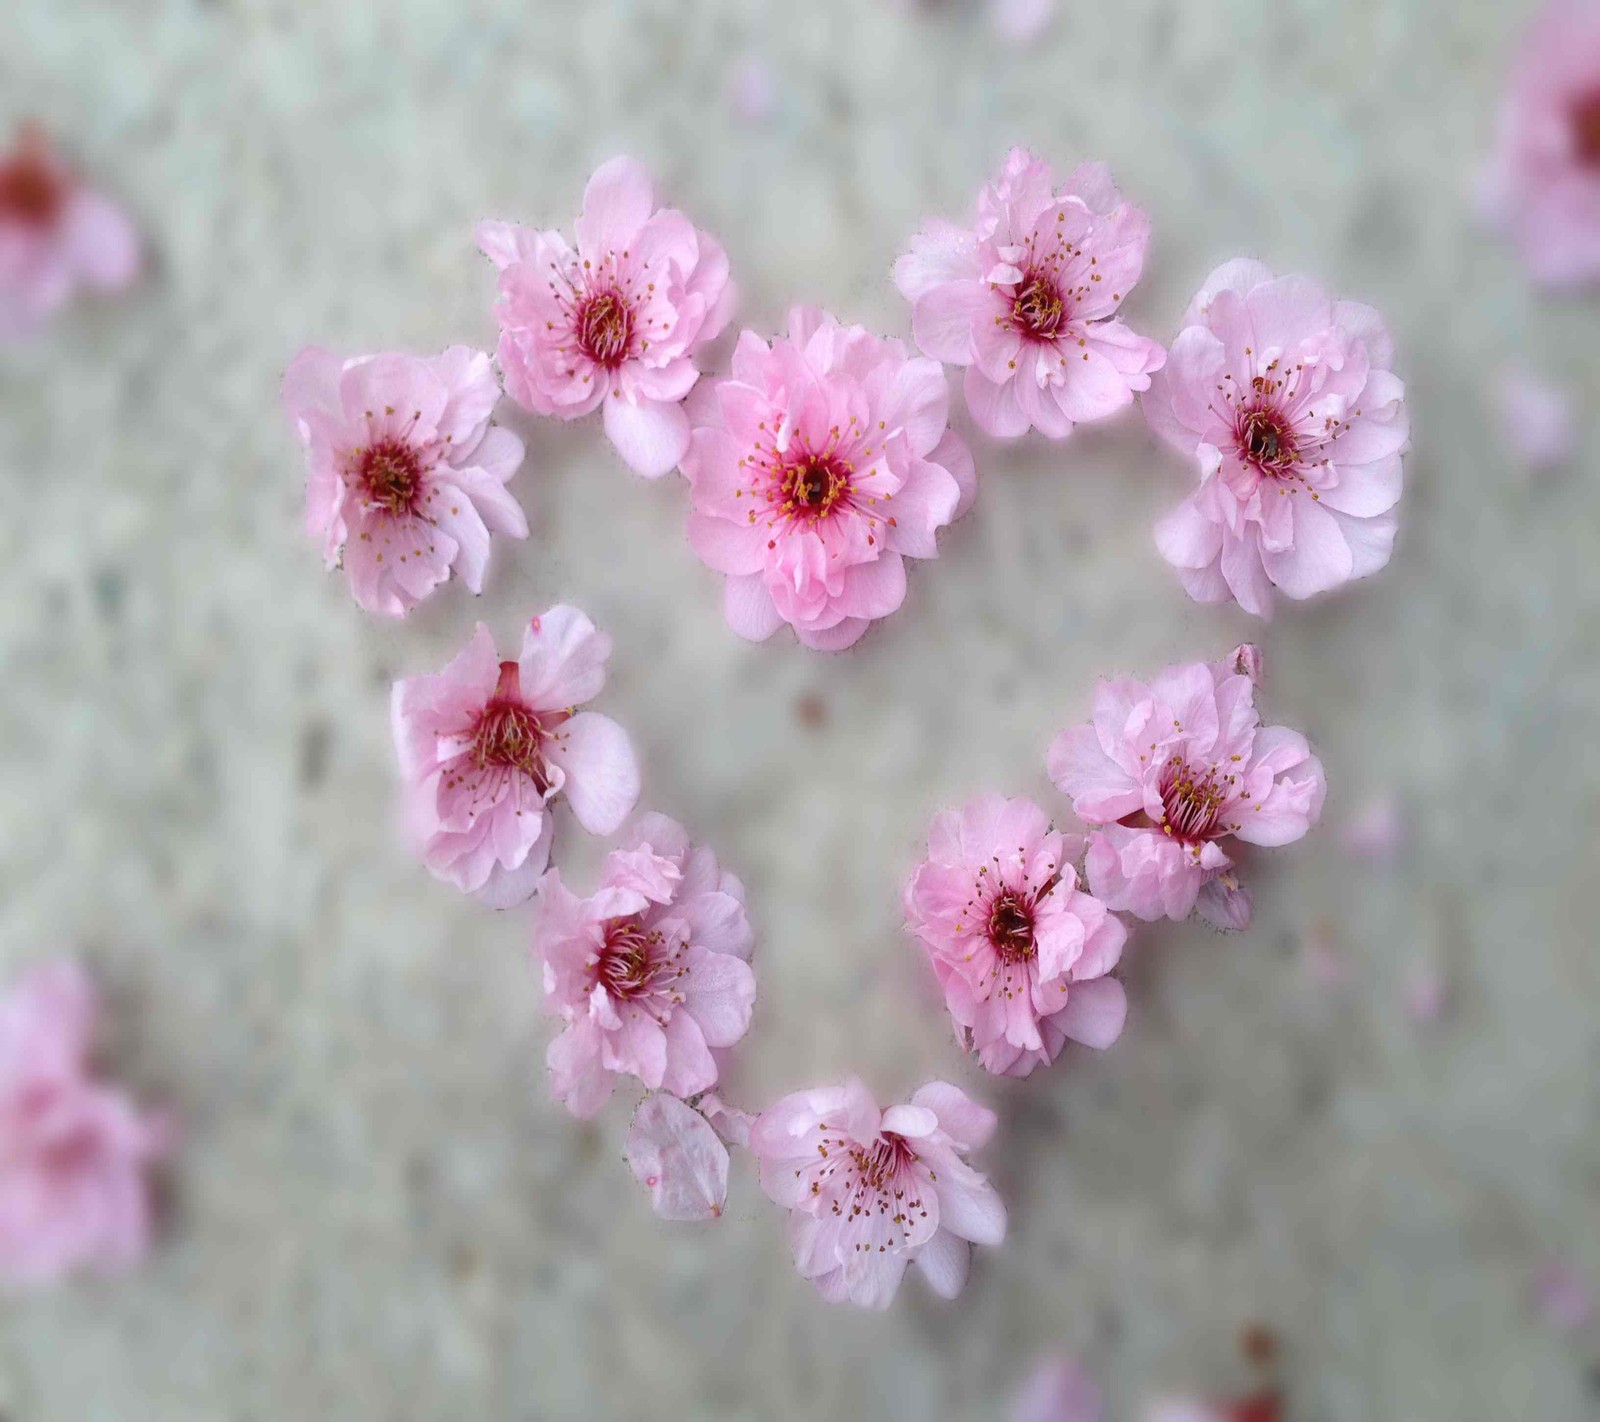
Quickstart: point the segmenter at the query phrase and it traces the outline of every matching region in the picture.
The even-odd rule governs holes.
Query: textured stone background
[[[1515,356],[1591,395],[1600,385],[1595,303],[1537,300],[1510,254],[1469,226],[1467,196],[1508,50],[1528,7],[1421,0],[1134,0],[1069,10],[1047,41],[1019,53],[948,4],[918,21],[870,0],[385,5],[13,0],[0,47],[0,120],[38,115],[138,211],[158,256],[154,280],[116,308],[76,312],[32,349],[0,355],[0,672],[0,968],[74,946],[109,984],[118,1065],[187,1122],[164,1249],[133,1279],[0,1304],[0,1410],[9,1422],[289,1418],[992,1417],[1041,1347],[1088,1355],[1123,1418],[1161,1387],[1240,1384],[1237,1329],[1255,1319],[1278,1331],[1294,1419],[1578,1418],[1596,1415],[1593,1336],[1564,1341],[1530,1318],[1528,1277],[1552,1253],[1600,1274],[1594,895],[1600,677],[1593,430],[1570,477],[1530,487],[1501,454],[1482,399],[1491,373]],[[932,811],[992,785],[1061,808],[1042,771],[1048,737],[1087,708],[1093,676],[1218,653],[1258,629],[1243,615],[1189,605],[1148,534],[1185,479],[1134,419],[1060,445],[978,446],[981,498],[892,621],[844,657],[738,642],[720,620],[718,583],[683,542],[684,487],[631,479],[597,430],[505,416],[526,438],[530,543],[500,548],[484,600],[450,587],[403,628],[364,618],[299,531],[300,466],[275,398],[280,370],[303,341],[352,350],[492,341],[490,270],[470,241],[481,215],[566,223],[594,162],[626,149],[654,166],[669,197],[728,242],[750,325],[769,331],[797,298],[906,334],[888,266],[924,214],[958,215],[1014,140],[1063,164],[1101,156],[1155,219],[1153,259],[1129,315],[1161,338],[1214,262],[1247,251],[1381,306],[1394,324],[1415,413],[1400,549],[1388,573],[1324,606],[1288,608],[1267,632],[1268,710],[1318,741],[1331,781],[1326,830],[1259,866],[1256,927],[1226,940],[1195,924],[1140,931],[1125,963],[1133,1006],[1125,1039],[1019,1085],[990,1082],[957,1055],[897,912]],[[909,1284],[887,1317],[826,1308],[790,1272],[781,1220],[740,1161],[727,1219],[706,1230],[657,1223],[620,1159],[626,1104],[581,1128],[548,1101],[525,914],[492,915],[430,880],[393,842],[386,698],[393,675],[438,667],[481,617],[502,637],[558,597],[583,604],[617,639],[605,709],[631,726],[646,764],[646,798],[712,840],[749,885],[763,995],[729,1092],[746,1103],[858,1070],[887,1098],[939,1072],[998,1104],[1004,1129],[988,1160],[1012,1207],[1013,1232],[951,1308]],[[1411,853],[1390,869],[1355,866],[1336,849],[1337,827],[1384,786],[1411,808]],[[773,65],[777,112],[753,126],[726,99],[731,62],[749,51]],[[1432,1031],[1406,1019],[1404,983],[1434,965],[1450,979],[1455,1011]],[[1308,973],[1305,942],[1323,930],[1346,969],[1334,988]],[[596,857],[574,832],[565,841],[581,875]]]

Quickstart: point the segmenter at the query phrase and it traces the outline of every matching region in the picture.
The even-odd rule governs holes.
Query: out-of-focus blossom
[[[478,245],[500,270],[496,315],[502,331],[497,354],[511,398],[538,414],[572,421],[603,407],[605,434],[631,469],[646,477],[659,477],[678,465],[688,446],[689,424],[681,404],[699,377],[694,356],[721,332],[731,315],[735,295],[723,247],[676,210],[657,208],[652,179],[638,162],[621,156],[604,164],[591,176],[575,227],[576,249],[556,230],[536,230],[501,222],[483,222],[478,229]]]
[[[1564,1260],[1552,1258],[1544,1262],[1535,1273],[1532,1285],[1532,1296],[1535,1309],[1542,1322],[1560,1332],[1574,1332],[1586,1326],[1593,1313],[1593,1296],[1581,1276]]]
[[[1437,966],[1425,963],[1413,967],[1407,977],[1404,989],[1404,1001],[1408,1016],[1417,1024],[1428,1025],[1436,1023],[1443,1017],[1448,1006],[1449,994],[1447,979]]]
[[[744,912],[742,884],[721,870],[711,850],[692,846],[681,826],[659,814],[642,815],[620,848],[607,856],[596,893],[585,899],[572,894],[552,869],[540,884],[533,952],[543,961],[545,1006],[567,1025],[547,1051],[553,1091],[577,1117],[593,1116],[609,1100],[617,1074],[634,1075],[650,1089],[688,1098],[715,1085],[720,1070],[712,1049],[732,1047],[749,1027],[757,987],[748,960],[754,938]]]
[[[936,219],[927,223],[895,266],[895,281],[912,306],[914,336],[925,355],[967,369],[964,392],[974,418],[983,430],[997,437],[1018,437],[1032,427],[1052,438],[1066,437],[1077,423],[1101,420],[1128,406],[1166,359],[1160,347],[1116,320],[1116,312],[1142,272],[1150,228],[1144,211],[1122,200],[1104,164],[1084,164],[1057,190],[1050,166],[1019,147],[1008,154],[997,180],[982,190],[971,229]]]
[[[1387,866],[1396,862],[1403,852],[1406,840],[1406,821],[1399,799],[1391,793],[1379,793],[1366,802],[1345,822],[1339,833],[1339,844],[1350,857],[1376,865]]]
[[[747,53],[736,60],[728,72],[728,100],[734,112],[742,119],[753,124],[765,123],[773,116],[777,102],[777,82],[772,66],[760,55]]]
[[[650,1093],[636,1110],[626,1142],[626,1158],[635,1177],[650,1190],[653,1211],[666,1220],[689,1221],[719,1218],[725,1205],[728,1187],[729,1154],[726,1146],[702,1115],[671,1094],[659,1091]]]
[[[853,1079],[842,1086],[801,1091],[786,1096],[759,1115],[751,1131],[750,1148],[759,1160],[761,1184],[768,1196],[790,1212],[790,1242],[797,1269],[829,1302],[849,1301],[868,1308],[886,1308],[895,1296],[906,1267],[914,1262],[937,1294],[953,1299],[966,1283],[973,1244],[997,1245],[1004,1238],[1007,1216],[996,1191],[964,1158],[991,1137],[997,1118],[954,1086],[935,1080],[918,1089],[910,1103],[881,1110],[862,1082]]]
[[[343,360],[321,348],[305,348],[290,365],[283,383],[284,406],[304,446],[308,472],[306,528],[320,542],[328,568],[343,565],[357,603],[368,612],[403,617],[456,570],[472,593],[481,593],[490,555],[490,529],[520,540],[529,534],[524,512],[504,487],[522,463],[523,445],[515,435],[488,422],[501,393],[486,353],[454,346],[433,359],[392,352]]]
[[[1600,280],[1600,4],[1595,0],[1551,0],[1529,31],[1516,59],[1500,117],[1496,145],[1484,176],[1482,202],[1488,219],[1511,235],[1536,280],[1552,286],[1568,286]]]
[[[1214,271],[1188,308],[1164,369],[1156,375],[1142,404],[1151,428],[1196,467],[1200,485],[1155,528],[1158,546],[1192,598],[1206,603],[1232,599],[1263,619],[1273,611],[1274,589],[1299,600],[1369,575],[1388,563],[1394,543],[1409,427],[1402,382],[1392,373],[1393,344],[1381,318],[1370,307],[1331,299],[1307,277],[1276,277],[1259,263],[1239,258]]]
[[[907,926],[922,942],[945,995],[959,1041],[991,1072],[1022,1077],[1056,1058],[1068,1038],[1104,1049],[1120,1035],[1127,1011],[1123,984],[1107,976],[1120,959],[1127,933],[1121,921],[1098,900],[1078,889],[1075,862],[1083,853],[1084,839],[1053,830],[1045,813],[1030,801],[991,794],[935,817],[930,832],[928,857],[905,886],[904,909]]]
[[[1099,682],[1091,722],[1064,730],[1050,746],[1048,772],[1092,831],[1086,865],[1091,891],[1114,910],[1129,911],[1143,919],[1184,918],[1197,907],[1220,928],[1248,922],[1249,904],[1232,873],[1233,861],[1224,845],[1231,838],[1262,846],[1281,846],[1301,838],[1320,816],[1326,789],[1323,769],[1302,735],[1282,726],[1261,727],[1253,701],[1254,683],[1227,663],[1196,663],[1166,668],[1150,685],[1131,680]]]
[[[519,660],[499,661],[491,634],[482,623],[467,646],[442,672],[396,682],[392,698],[393,733],[403,779],[408,825],[432,874],[500,909],[526,901],[547,866],[553,830],[552,802],[564,795],[583,827],[597,836],[613,834],[634,807],[640,788],[639,770],[628,735],[608,717],[575,709],[601,691],[612,642],[580,610],[560,604],[528,623]]]
[[[135,1265],[147,1251],[154,1225],[150,1169],[170,1149],[172,1130],[164,1119],[142,1113],[123,1092],[93,1078],[89,1065],[99,1006],[92,984],[81,967],[69,962],[47,965],[28,973],[0,1003],[0,1284],[17,1287],[49,1284],[77,1271],[116,1272]]]
[[[1322,989],[1332,989],[1340,984],[1345,976],[1347,964],[1340,950],[1334,925],[1328,919],[1317,919],[1302,936],[1302,960],[1305,973],[1313,985]]]
[[[702,401],[683,468],[691,483],[694,506],[688,528],[691,545],[706,564],[727,576],[724,607],[729,624],[740,636],[762,641],[787,622],[806,646],[836,652],[856,642],[872,622],[897,610],[906,595],[905,557],[937,557],[936,532],[964,512],[975,492],[974,464],[962,439],[947,427],[948,386],[936,361],[907,357],[904,347],[812,308],[796,308],[790,315],[788,338],[767,343],[746,330],[733,353],[731,373]]]
[[[70,170],[37,128],[25,126],[12,149],[0,157],[0,341],[19,339],[33,333],[52,314],[80,290],[107,294],[125,289],[138,278],[142,261],[137,231],[125,211],[106,196],[88,187]]]
[[[1077,1361],[1065,1357],[1045,1357],[1038,1363],[1016,1399],[1010,1414],[1010,1422],[1101,1422],[1103,1414],[1100,1390]]]
[[[1545,474],[1566,464],[1573,455],[1576,437],[1571,400],[1565,391],[1520,367],[1503,372],[1491,390],[1504,446],[1528,473]]]
[[[1025,44],[1041,37],[1056,17],[1057,0],[990,0],[989,9],[991,21],[997,33],[1004,39],[1015,44]]]

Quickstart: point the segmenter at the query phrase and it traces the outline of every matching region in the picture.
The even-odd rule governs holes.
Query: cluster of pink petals
[[[609,1099],[618,1074],[634,1075],[650,1089],[683,1098],[709,1090],[720,1074],[714,1050],[732,1047],[748,1029],[755,998],[755,976],[748,962],[753,939],[738,878],[721,870],[710,849],[692,846],[681,826],[659,814],[642,815],[619,849],[607,856],[596,893],[584,899],[570,892],[553,869],[540,884],[533,951],[543,962],[546,1009],[567,1024],[547,1051],[553,1092],[580,1119],[595,1115]]]
[[[51,1283],[82,1268],[111,1273],[134,1265],[147,1253],[154,1218],[149,1169],[169,1149],[171,1131],[163,1120],[142,1114],[122,1092],[93,1078],[90,1061],[98,1007],[92,984],[78,965],[60,962],[31,971],[0,1004],[0,1284],[23,1286]]]
[[[927,857],[906,886],[904,905],[907,926],[924,944],[945,996],[959,1039],[990,1072],[1021,1077],[1054,1060],[1068,1039],[1104,1049],[1120,1035],[1127,1011],[1123,984],[1108,975],[1120,959],[1127,932],[1101,901],[1078,889],[1074,865],[1083,853],[1083,838],[1053,831],[1045,812],[1029,801],[990,794],[934,818]]]
[[[580,610],[560,604],[527,624],[519,660],[500,661],[490,632],[481,623],[465,648],[441,673],[397,681],[392,696],[393,733],[403,780],[407,824],[431,873],[497,908],[509,908],[531,897],[548,863],[553,833],[552,801],[563,796],[584,828],[596,836],[614,833],[632,810],[639,794],[639,770],[628,735],[608,717],[575,709],[601,692],[612,642]]]
[[[1066,437],[1077,423],[1101,420],[1130,405],[1165,360],[1160,345],[1131,331],[1115,314],[1141,275],[1150,232],[1147,215],[1122,199],[1103,164],[1084,164],[1057,191],[1048,165],[1019,147],[1008,154],[998,179],[979,194],[975,227],[968,229],[940,220],[930,221],[895,265],[895,283],[913,306],[913,327],[918,346],[930,357],[966,368],[965,395],[975,421],[990,435],[1014,438],[1033,428],[1052,438]]]
[[[85,186],[63,162],[39,130],[25,127],[11,152],[0,156],[0,340],[14,340],[31,334],[54,312],[80,290],[108,293],[124,290],[138,278],[141,264],[140,241],[131,219],[113,200]]]
[[[653,1092],[636,1108],[624,1150],[632,1173],[650,1191],[653,1211],[660,1217],[675,1221],[693,1221],[719,1218],[725,1205],[728,1186],[729,1154],[726,1145],[703,1114],[667,1092]]]
[[[1600,4],[1595,0],[1551,0],[1530,30],[1517,58],[1501,113],[1496,146],[1484,179],[1483,202],[1489,219],[1512,235],[1535,279],[1550,286],[1568,286],[1600,280]]]
[[[699,379],[694,354],[722,331],[732,313],[735,294],[724,249],[675,209],[657,209],[651,177],[637,161],[619,156],[602,165],[591,177],[575,227],[576,249],[558,232],[485,221],[478,229],[479,246],[500,271],[496,313],[502,330],[497,353],[511,398],[538,414],[572,420],[602,408],[607,437],[631,469],[646,477],[660,477],[678,464],[689,444],[689,425],[681,403]]]
[[[1155,540],[1192,598],[1206,603],[1234,599],[1253,615],[1271,617],[1275,589],[1294,599],[1308,598],[1385,567],[1393,549],[1409,426],[1402,382],[1392,373],[1393,343],[1378,314],[1369,307],[1331,299],[1307,277],[1276,278],[1258,262],[1239,258],[1216,269],[1196,295],[1143,405],[1151,429],[1197,467],[1199,484],[1178,508],[1158,522]]]
[[[356,603],[369,612],[402,618],[455,571],[473,593],[481,593],[490,555],[490,529],[521,540],[529,534],[524,512],[504,487],[523,461],[523,443],[513,434],[488,422],[501,393],[487,354],[457,345],[432,359],[391,352],[343,360],[322,348],[307,347],[291,363],[283,383],[283,402],[304,446],[308,472],[306,511],[307,532],[320,541],[328,567],[344,565]]]
[[[936,1294],[953,1299],[967,1281],[973,1244],[998,1245],[1006,1230],[1005,1208],[991,1184],[964,1159],[991,1137],[997,1118],[954,1086],[937,1080],[921,1087],[907,1104],[880,1110],[868,1089],[854,1078],[843,1086],[805,1090],[785,1096],[758,1116],[750,1132],[750,1149],[759,1161],[762,1188],[774,1202],[790,1211],[790,1242],[797,1269],[828,1300],[882,1309],[892,1301],[907,1266],[914,1262]]]
[[[1250,664],[1243,648],[1223,663],[1170,666],[1148,684],[1132,680],[1101,681],[1096,689],[1092,722],[1061,731],[1049,749],[1048,773],[1092,830],[1086,865],[1091,890],[1109,906],[1146,920],[1186,918],[1195,908],[1221,928],[1241,928],[1249,924],[1250,900],[1237,881],[1228,841],[1275,847],[1299,840],[1320,817],[1326,790],[1323,769],[1302,735],[1282,726],[1261,727],[1254,703],[1254,679],[1238,667]]]
[[[967,510],[975,493],[975,475],[967,446],[947,427],[948,387],[942,368],[932,360],[908,358],[900,341],[881,339],[816,309],[799,307],[790,314],[788,338],[767,343],[746,330],[733,353],[731,375],[696,400],[696,425],[682,466],[691,484],[694,507],[688,529],[691,546],[710,567],[727,575],[724,610],[734,631],[753,640],[765,639],[787,622],[810,648],[834,651],[853,645],[873,621],[897,611],[906,594],[905,557],[935,558],[936,532]]]

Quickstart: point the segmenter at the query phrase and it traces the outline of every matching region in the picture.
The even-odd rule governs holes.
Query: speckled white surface
[[[1600,385],[1596,303],[1538,301],[1507,252],[1469,227],[1467,194],[1521,2],[1138,0],[1071,11],[1041,45],[1016,53],[948,5],[919,22],[871,1],[327,5],[19,0],[0,46],[0,121],[36,114],[137,209],[158,254],[154,279],[124,304],[73,314],[34,349],[0,354],[0,461],[11,513],[0,527],[0,969],[77,946],[110,987],[118,1067],[186,1120],[164,1249],[135,1278],[0,1304],[0,1413],[10,1422],[248,1419],[993,1417],[1041,1347],[1086,1353],[1121,1419],[1157,1389],[1245,1382],[1235,1334],[1250,1319],[1277,1331],[1293,1419],[1579,1418],[1594,1415],[1593,1336],[1566,1341],[1530,1320],[1527,1281],[1551,1252],[1600,1276],[1595,927],[1600,639],[1594,428],[1571,475],[1530,489],[1499,453],[1482,399],[1488,375],[1513,356],[1591,395]],[[736,641],[682,535],[683,485],[634,481],[594,428],[507,416],[530,445],[518,492],[536,527],[527,545],[500,547],[486,598],[450,588],[404,627],[364,618],[299,531],[300,467],[275,399],[279,371],[303,341],[350,350],[492,341],[491,274],[470,240],[482,215],[566,222],[594,161],[627,149],[731,249],[747,323],[768,331],[797,298],[903,335],[909,324],[887,268],[923,215],[958,215],[1011,141],[1065,164],[1100,156],[1153,215],[1157,239],[1130,317],[1161,338],[1214,262],[1246,251],[1379,305],[1394,324],[1414,409],[1400,552],[1388,573],[1326,606],[1288,608],[1266,634],[1269,710],[1317,740],[1332,782],[1325,830],[1258,865],[1256,926],[1227,940],[1196,925],[1140,931],[1125,963],[1133,1008],[1124,1040],[1023,1083],[990,1083],[958,1056],[897,912],[931,812],[991,785],[1063,808],[1042,773],[1050,734],[1086,709],[1094,675],[1217,653],[1256,630],[1243,615],[1190,606],[1153,551],[1148,528],[1185,479],[1134,419],[1061,445],[978,446],[981,497],[894,619],[842,658]],[[910,1284],[887,1317],[827,1309],[790,1272],[781,1220],[739,1161],[727,1218],[708,1230],[659,1224],[620,1159],[626,1107],[581,1128],[548,1101],[525,914],[491,915],[430,880],[394,844],[386,702],[392,676],[440,665],[481,616],[502,636],[554,599],[583,604],[617,639],[605,709],[632,727],[646,765],[646,799],[709,838],[749,885],[763,995],[728,1094],[748,1104],[855,1069],[887,1096],[940,1072],[998,1104],[1004,1126],[988,1160],[1012,1207],[1013,1234],[950,1308]],[[1386,785],[1403,795],[1414,823],[1410,856],[1390,869],[1355,866],[1335,849],[1337,826]],[[737,117],[726,91],[742,54],[772,64],[777,109],[764,125]],[[1444,966],[1455,1011],[1426,1032],[1407,1021],[1402,986],[1426,964]],[[1331,989],[1306,971],[1305,937],[1325,921],[1346,971]],[[596,856],[569,832],[578,873]]]

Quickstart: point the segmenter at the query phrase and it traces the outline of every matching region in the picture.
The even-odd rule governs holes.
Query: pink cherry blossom
[[[702,1114],[667,1092],[652,1092],[636,1109],[626,1143],[626,1155],[633,1174],[650,1191],[654,1213],[668,1220],[687,1221],[719,1218],[725,1205],[728,1186],[729,1154],[726,1146]]]
[[[540,884],[533,950],[544,963],[545,1008],[566,1024],[547,1052],[553,1092],[580,1119],[595,1115],[610,1097],[618,1073],[637,1076],[649,1089],[687,1098],[714,1086],[720,1069],[712,1050],[733,1046],[749,1027],[757,985],[748,961],[754,936],[745,916],[741,881],[720,869],[711,849],[691,846],[683,828],[660,814],[642,815],[618,849],[607,856],[596,893],[580,899],[552,869]]]
[[[1102,1049],[1120,1036],[1127,1010],[1123,985],[1107,975],[1120,959],[1127,930],[1102,902],[1079,889],[1074,864],[1083,854],[1083,838],[1053,831],[1045,812],[1029,801],[988,794],[957,811],[942,811],[932,822],[928,857],[908,882],[903,900],[907,926],[923,943],[946,998],[959,1041],[991,1072],[1021,1077],[1054,1060],[1068,1038]]]
[[[1072,799],[1078,817],[1093,827],[1086,864],[1090,888],[1111,908],[1148,920],[1186,918],[1196,907],[1218,927],[1240,928],[1249,922],[1249,897],[1238,883],[1228,841],[1275,847],[1300,839],[1319,818],[1326,790],[1323,768],[1302,735],[1282,726],[1260,726],[1250,677],[1236,673],[1231,663],[1169,666],[1148,685],[1134,680],[1101,681],[1096,689],[1092,722],[1061,731],[1049,749],[1048,770],[1055,784]]]
[[[1549,286],[1564,287],[1600,280],[1600,4],[1595,0],[1551,0],[1529,31],[1516,58],[1500,117],[1496,146],[1484,177],[1482,200],[1487,218],[1511,235],[1535,279]]]
[[[997,33],[1008,42],[1019,45],[1027,44],[1041,37],[1056,17],[1057,0],[990,0],[989,9],[991,22]]]
[[[139,238],[130,217],[111,199],[89,188],[69,169],[38,129],[25,126],[11,152],[0,157],[0,342],[31,335],[50,315],[82,289],[108,294],[128,288],[139,276],[141,257]]]
[[[602,165],[591,177],[575,227],[576,249],[558,232],[487,221],[478,226],[478,245],[500,271],[496,314],[502,331],[497,354],[511,398],[535,413],[571,421],[602,407],[606,435],[630,468],[644,477],[660,477],[678,464],[689,444],[689,425],[681,404],[700,376],[693,357],[726,326],[736,297],[722,246],[674,209],[657,208],[651,175],[635,160],[618,156]]]
[[[1392,373],[1393,345],[1379,315],[1369,307],[1329,299],[1315,283],[1304,277],[1276,278],[1259,263],[1240,258],[1213,271],[1183,317],[1183,327],[1142,404],[1152,430],[1197,467],[1199,486],[1156,526],[1156,543],[1192,598],[1206,603],[1233,599],[1256,616],[1271,617],[1275,590],[1300,600],[1370,574],[1387,565],[1394,544],[1408,426],[1403,383]]]
[[[770,1198],[790,1212],[790,1242],[797,1269],[828,1300],[882,1309],[892,1301],[906,1267],[914,1262],[937,1294],[954,1299],[966,1282],[973,1244],[998,1245],[1006,1230],[1005,1208],[987,1179],[968,1164],[965,1155],[985,1145],[996,1125],[995,1115],[952,1085],[937,1080],[921,1087],[907,1104],[880,1111],[867,1087],[854,1078],[842,1086],[804,1090],[784,1097],[759,1115],[750,1133],[750,1148],[759,1161],[761,1185]]]
[[[1039,1361],[1015,1400],[1010,1415],[1010,1422],[1102,1422],[1103,1412],[1100,1390],[1077,1360],[1058,1356],[1047,1356]]]
[[[1528,474],[1546,474],[1570,462],[1577,441],[1571,399],[1563,389],[1519,366],[1501,371],[1488,393],[1499,424],[1502,443]]]
[[[608,717],[575,709],[601,691],[612,642],[580,610],[560,604],[527,624],[519,660],[499,660],[490,631],[481,623],[465,648],[441,673],[397,681],[392,696],[393,733],[403,780],[408,826],[431,873],[499,909],[514,906],[532,895],[547,865],[553,832],[552,802],[563,796],[584,828],[596,836],[614,833],[634,807],[640,788],[639,770],[628,735]]]
[[[750,1129],[755,1119],[753,1115],[725,1102],[714,1092],[707,1092],[699,1098],[695,1104],[697,1110],[711,1125],[721,1139],[729,1145],[748,1146]]]
[[[481,593],[489,559],[491,529],[521,540],[529,534],[524,512],[504,487],[523,461],[523,445],[515,435],[488,422],[501,393],[486,353],[458,346],[432,359],[391,352],[343,360],[321,348],[307,347],[292,362],[283,380],[283,402],[304,446],[308,471],[306,530],[320,542],[328,568],[343,565],[358,605],[374,613],[402,618],[456,570],[472,593]]]
[[[683,465],[695,502],[688,529],[691,546],[710,567],[727,575],[724,607],[729,624],[743,637],[762,641],[787,622],[806,646],[831,651],[851,646],[876,619],[898,610],[906,593],[905,557],[937,557],[935,533],[967,509],[976,491],[972,459],[962,439],[947,427],[948,386],[937,362],[907,357],[901,342],[879,338],[813,308],[796,308],[790,315],[788,337],[768,344],[746,330],[733,353],[731,377],[718,382],[707,400],[697,397],[696,427]]]
[[[141,1113],[123,1092],[92,1077],[89,1064],[99,1005],[88,976],[74,963],[55,963],[32,970],[0,1003],[0,1283],[12,1286],[42,1285],[83,1269],[113,1273],[142,1260],[150,1243],[154,1211],[149,1179],[150,1168],[170,1149],[171,1129],[163,1119]]]
[[[1022,148],[1009,152],[997,181],[981,190],[972,229],[936,219],[927,223],[895,266],[895,282],[913,307],[913,330],[923,353],[967,370],[964,394],[979,427],[995,437],[1016,437],[1033,428],[1052,438],[1066,437],[1077,423],[1101,420],[1128,406],[1165,361],[1160,345],[1132,332],[1115,314],[1140,277],[1149,239],[1149,222],[1142,210],[1122,200],[1104,164],[1081,165],[1058,190],[1049,166]]]

